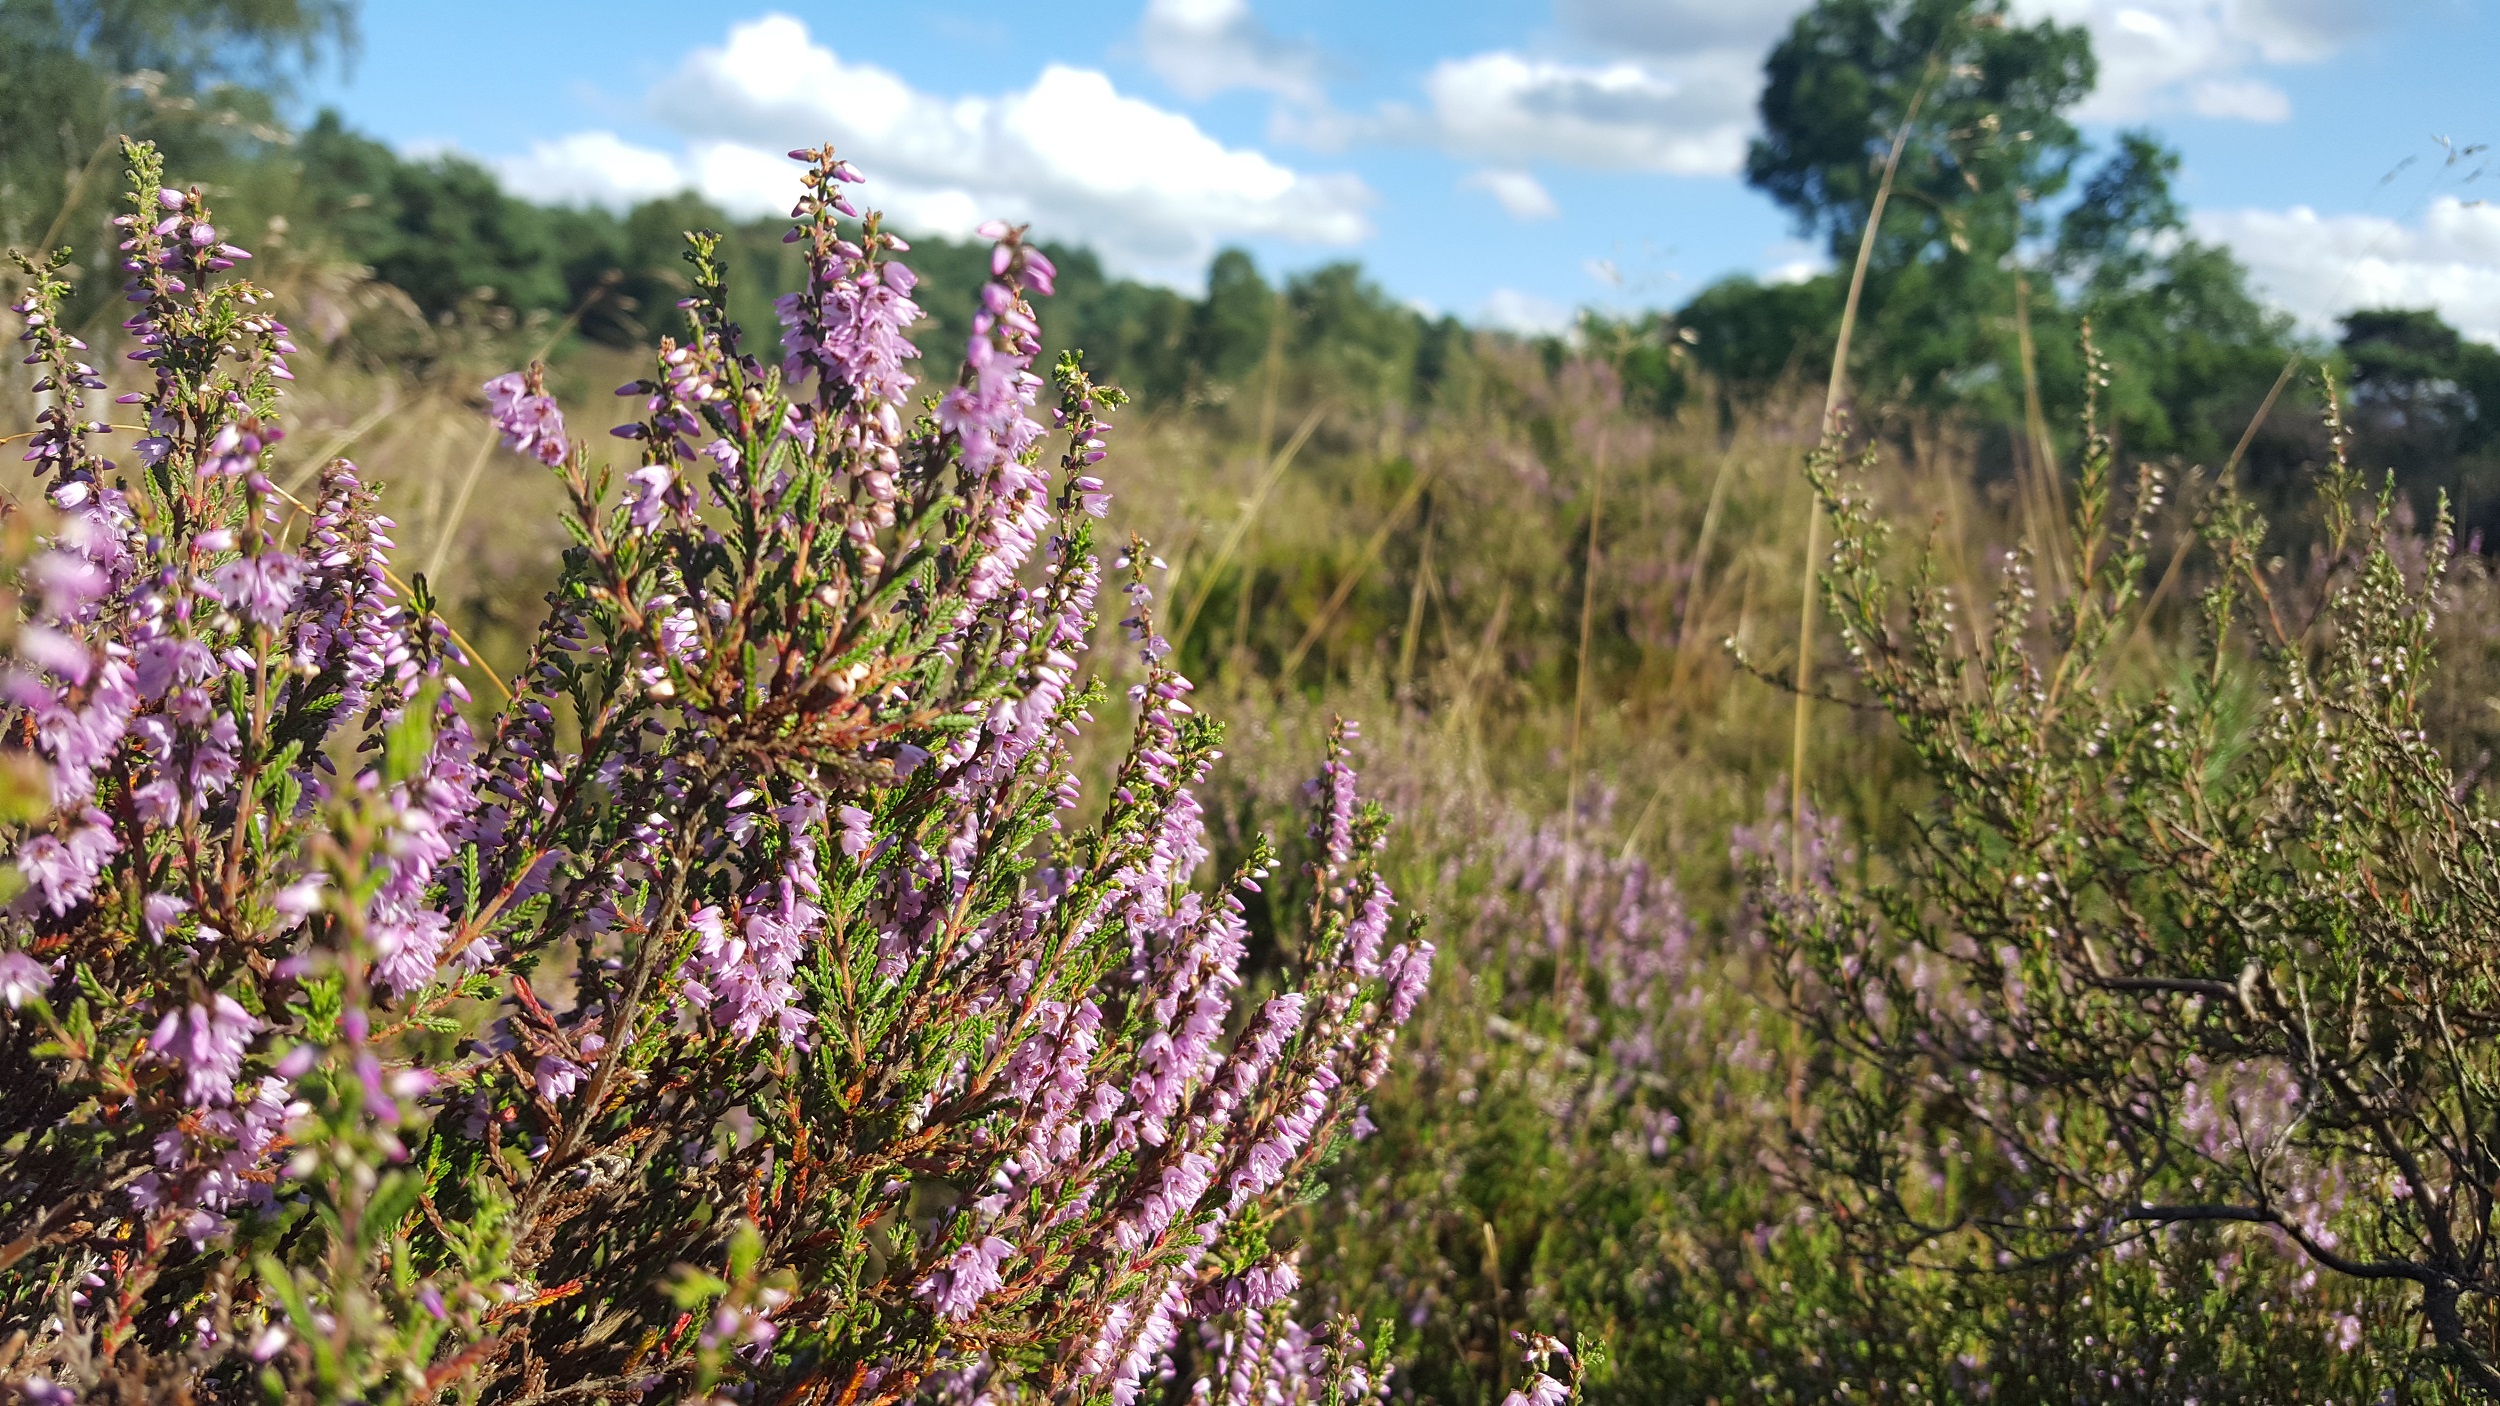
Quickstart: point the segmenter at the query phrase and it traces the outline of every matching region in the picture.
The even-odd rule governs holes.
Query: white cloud
[[[1772,285],[1783,285],[1805,282],[1833,269],[1836,265],[1828,248],[1816,242],[1800,239],[1783,239],[1768,246],[1762,251],[1759,264],[1761,282]]]
[[[1693,175],[1731,174],[1742,163],[1759,69],[1758,55],[1730,50],[1701,53],[1670,67],[1628,60],[1586,66],[1499,50],[1441,62],[1426,79],[1433,134],[1449,149],[1483,159],[1514,163],[1545,159],[1586,167]]]
[[[2413,225],[2367,214],[2323,216],[2304,206],[2281,211],[2249,210],[2200,213],[2191,221],[2200,238],[2227,244],[2250,269],[2257,287],[2311,332],[2328,332],[2337,315],[2364,307],[2431,307],[2470,337],[2500,344],[2500,208],[2447,198],[2435,201]]]
[[[1485,301],[1478,320],[1484,325],[1522,335],[1552,335],[1567,331],[1575,321],[1573,309],[1551,299],[1505,287],[1494,290]]]
[[[2257,122],[2276,123],[2288,120],[2291,114],[2290,99],[2281,90],[2261,79],[2206,79],[2190,87],[2187,96],[2189,105],[2198,115],[2219,118],[2233,118]]]
[[[1277,38],[1252,14],[1247,0],[1149,0],[1138,34],[1148,66],[1185,96],[1198,100],[1231,89],[1263,90],[1307,103],[1319,102],[1323,58],[1316,46]]]
[[[1567,30],[1594,44],[1610,48],[1626,48],[1649,55],[1678,55],[1714,48],[1767,49],[1808,6],[1803,0],[1556,0],[1556,14]]]
[[[1324,149],[1367,143],[1422,143],[1500,169],[1550,162],[1591,169],[1689,175],[1734,175],[1755,130],[1764,54],[1808,7],[1808,0],[1554,0],[1557,28],[1544,48],[1491,50],[1442,60],[1426,76],[1420,108],[1389,102],[1364,115],[1311,109],[1278,117],[1278,135]],[[2013,0],[2020,18],[2083,26],[2092,34],[2101,83],[2079,111],[2088,120],[2126,122],[2173,112],[2255,122],[2284,122],[2292,113],[2289,97],[2259,72],[2264,66],[2322,61],[2385,26],[2392,15],[2423,0]],[[1221,12],[1224,24],[1251,24],[1244,0],[1153,0],[1153,7]]]
[[[629,144],[610,131],[584,131],[549,141],[535,141],[526,155],[496,159],[491,164],[503,185],[555,203],[600,204],[618,208],[684,190],[695,183],[675,158],[663,152]]]
[[[1100,71],[1051,63],[1028,88],[1003,94],[950,97],[924,92],[875,64],[848,61],[812,39],[801,20],[777,14],[733,26],[722,46],[699,49],[651,90],[649,108],[684,144],[676,163],[704,195],[741,214],[786,210],[797,194],[797,168],[783,153],[827,140],[871,178],[864,195],[904,227],[960,237],[989,218],[1031,223],[1043,237],[1088,243],[1119,273],[1187,286],[1199,279],[1214,248],[1227,239],[1274,237],[1322,245],[1350,245],[1369,237],[1371,193],[1357,177],[1299,173],[1254,150],[1227,147],[1182,115],[1120,93]],[[587,134],[543,145],[507,165],[518,190],[625,201],[659,170],[652,153]]]
[[[1523,220],[1551,219],[1559,215],[1559,207],[1539,181],[1531,174],[1523,170],[1486,168],[1472,173],[1459,182],[1462,188],[1484,191],[1513,218]]]
[[[1317,145],[1394,141],[1432,145],[1505,171],[1544,161],[1588,169],[1696,176],[1726,176],[1737,172],[1754,125],[1763,55],[1809,0],[1554,0],[1559,27],[1553,46],[1535,51],[1500,49],[1444,59],[1425,76],[1422,111],[1390,103],[1366,117],[1319,115],[1279,123],[1281,130]]]
[[[2249,73],[2256,66],[2321,62],[2390,23],[2414,0],[2014,0],[2022,19],[2049,18],[2090,29],[2099,66],[2099,86],[2078,112],[2088,120],[2126,122],[2183,110],[2210,117],[2278,123],[2290,116],[2290,101],[2280,90]]]

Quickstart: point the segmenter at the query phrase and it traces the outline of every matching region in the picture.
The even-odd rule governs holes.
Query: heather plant
[[[1274,862],[1263,845],[1213,886],[1195,786],[1221,751],[1157,634],[1144,544],[1117,556],[1134,654],[1130,739],[1087,819],[1072,747],[1110,690],[1079,675],[1096,627],[1106,416],[1121,400],[1063,357],[1051,392],[1032,368],[1050,260],[1001,227],[959,375],[919,395],[907,246],[844,194],[860,177],[828,151],[808,151],[793,231],[808,278],[780,303],[780,355],[745,350],[710,235],[690,235],[687,329],[629,386],[637,464],[616,473],[570,435],[533,367],[485,387],[502,441],[562,482],[573,543],[525,665],[507,685],[479,672],[418,579],[402,583],[374,490],[342,459],[299,504],[266,476],[293,347],[195,190],[168,188],[153,150],[132,145],[122,251],[141,388],[119,399],[146,431],[119,465],[100,457],[102,378],[60,322],[64,259],[32,262],[21,313],[43,396],[30,458],[52,510],[16,573],[24,603],[9,683],[9,764],[39,781],[13,824],[17,885],[0,942],[0,1379],[34,1400],[544,1400],[731,1393],[850,1406],[916,1396],[1133,1401],[1197,1323],[1233,1336],[1224,1371],[1311,1399],[1386,1382],[1348,1329],[1286,1353],[1295,1259],[1270,1231],[1347,1137],[1428,977],[1431,944],[1393,939],[1379,809],[1359,799],[1342,726],[1318,782],[1289,955],[1254,973],[1243,904]]]
[[[1758,929],[1696,887],[1693,898],[1623,844],[1629,824],[1599,789],[1570,821],[1484,805],[1471,788],[1409,773],[1417,759],[1391,752],[1371,772],[1410,819],[1391,855],[1402,892],[1431,894],[1449,969],[1406,1034],[1412,1048],[1372,1100],[1379,1126],[1313,1213],[1304,1259],[1313,1288],[1350,1312],[1400,1321],[1401,1376],[1423,1399],[1491,1405],[1524,1382],[1505,1345],[1523,1324],[1605,1346],[1582,1387],[1589,1401],[1993,1401],[2346,1400],[2354,1359],[2334,1349],[2349,1302],[2301,1283],[2298,1266],[2192,1234],[2132,1256],[2078,1259],[2011,1274],[1904,1261],[1814,1153],[1816,1050],[1774,998]],[[1772,822],[1737,829],[1736,868],[1788,855],[1783,793]],[[1818,864],[1848,864],[1817,841],[1807,847]]]
[[[2429,731],[2441,612],[2454,603],[2445,515],[2427,540],[2405,531],[2392,483],[2373,495],[2349,462],[2340,421],[2319,487],[2323,547],[2307,579],[2266,558],[2264,522],[2226,491],[2198,524],[2213,561],[2198,624],[2170,659],[2137,635],[2162,472],[2140,467],[2128,502],[2088,403],[2065,594],[2039,587],[2025,553],[2009,554],[1993,608],[1972,622],[1927,569],[1896,587],[1882,521],[1834,439],[1811,467],[1840,533],[1824,580],[1859,684],[1896,725],[1935,790],[1912,838],[1851,879],[1824,857],[1754,866],[1785,995],[1819,1055],[1803,1151],[1828,1177],[1834,1206],[1870,1228],[1889,1263],[2000,1276],[2146,1261],[2174,1302],[2270,1283],[2266,1298],[2226,1316],[2213,1338],[2259,1342],[2273,1317],[2312,1324],[2277,1345],[2315,1378],[2303,1395],[2500,1390],[2494,1354],[2493,922],[2500,882],[2488,796],[2445,757]],[[2178,1359],[2128,1363],[2127,1390],[2152,1397],[2183,1390]],[[2201,1246],[2204,1273],[2175,1272]]]

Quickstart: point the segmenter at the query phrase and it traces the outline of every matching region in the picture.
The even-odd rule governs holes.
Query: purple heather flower
[[[666,507],[667,496],[677,483],[676,471],[666,463],[641,467],[627,476],[626,499],[630,522],[636,529],[647,530],[656,525]]]
[[[1390,918],[1390,895],[1386,884],[1376,875],[1371,875],[1360,908],[1348,927],[1345,942],[1345,962],[1357,977],[1368,979],[1381,973],[1379,947],[1388,929]]]
[[[374,950],[373,978],[376,986],[395,994],[405,994],[423,986],[433,978],[450,931],[450,920],[439,911],[418,908],[399,916],[375,919],[371,928]]]
[[[149,1042],[152,1049],[182,1064],[186,1074],[185,1100],[195,1106],[223,1105],[233,1101],[234,1081],[251,1036],[261,1028],[261,1022],[230,997],[219,992],[205,1004],[195,1002],[166,1013]]]
[[[82,703],[70,692],[29,685],[17,695],[34,716],[37,744],[53,763],[53,792],[56,805],[80,805],[93,796],[93,772],[110,760],[126,735],[137,699],[131,666],[125,659],[108,656],[99,663]]]
[[[1501,1406],[1566,1406],[1570,1398],[1570,1391],[1563,1383],[1541,1372],[1534,1375],[1524,1391],[1513,1391],[1506,1396]]]
[[[215,656],[206,645],[196,640],[174,637],[158,637],[138,647],[135,663],[136,683],[141,697],[151,701],[162,699],[173,687],[203,684],[216,675]]]
[[[11,1009],[18,1009],[28,1001],[44,997],[52,983],[52,975],[43,964],[24,952],[10,951],[0,954],[0,996]]]
[[[188,911],[189,905],[187,901],[173,895],[152,892],[144,898],[142,905],[143,922],[152,941],[162,941],[183,912]]]
[[[552,467],[561,464],[568,449],[563,417],[554,399],[532,387],[528,373],[511,372],[488,381],[482,387],[489,400],[489,416],[507,448],[536,459]]]
[[[1352,829],[1356,807],[1356,775],[1339,752],[1325,764],[1322,778],[1311,783],[1312,791],[1325,797],[1326,809],[1310,830],[1311,838],[1322,840],[1330,864],[1341,866],[1348,862],[1352,854]]]
[[[253,556],[239,558],[217,569],[210,586],[216,597],[251,620],[263,626],[275,626],[286,616],[304,576],[303,561],[291,553],[273,550]]]
[[[865,810],[857,806],[843,805],[835,812],[842,831],[837,845],[844,854],[855,858],[867,852],[875,841],[871,827],[873,817]]]
[[[988,1236],[960,1247],[940,1267],[922,1280],[912,1292],[925,1303],[942,1319],[956,1323],[972,1316],[982,1298],[997,1291],[1004,1283],[998,1268],[1015,1252],[1009,1242],[994,1236]]]
[[[539,1097],[552,1103],[570,1095],[586,1075],[588,1071],[572,1061],[553,1055],[540,1057],[533,1069],[533,1080]]]
[[[256,468],[263,449],[280,437],[273,426],[263,429],[254,421],[249,429],[232,422],[226,425],[213,437],[199,466],[199,473],[203,478],[243,476]]]
[[[68,636],[42,625],[29,623],[20,630],[17,652],[29,663],[74,685],[85,684],[92,675],[95,660],[86,647]]]
[[[1428,984],[1436,948],[1429,941],[1417,941],[1411,945],[1403,944],[1393,950],[1383,969],[1389,985],[1387,1020],[1391,1026],[1403,1025],[1415,1008]]]
[[[315,874],[279,890],[272,900],[272,906],[279,914],[297,921],[319,911],[322,905],[322,895],[327,883],[326,875]]]
[[[81,812],[77,823],[59,834],[41,834],[31,837],[20,848],[15,862],[34,892],[41,895],[44,907],[55,916],[65,914],[92,895],[105,864],[122,848],[105,813],[90,806]]]

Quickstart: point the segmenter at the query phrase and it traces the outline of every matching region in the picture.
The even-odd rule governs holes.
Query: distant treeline
[[[2028,413],[2021,347],[2027,322],[2033,400],[2052,437],[2062,443],[2080,405],[2084,323],[2120,373],[2105,395],[2130,450],[2211,465],[2223,461],[2296,350],[2292,325],[2258,301],[2229,251],[2190,239],[2168,185],[2177,159],[2144,134],[2128,134],[2057,223],[2033,278],[1979,278],[1931,256],[1876,270],[1855,357],[1861,400],[1877,412],[1952,413],[2005,459],[2019,451]],[[770,300],[800,277],[780,219],[735,220],[688,192],[625,211],[539,205],[503,191],[489,171],[456,155],[409,160],[324,113],[293,144],[266,154],[291,169],[293,228],[405,294],[429,321],[501,314],[577,318],[581,336],[618,347],[670,328],[683,280],[683,230],[712,227],[729,235],[741,322],[758,338],[776,335]],[[1082,347],[1092,368],[1155,407],[1176,408],[1261,393],[1271,363],[1288,404],[1322,393],[1349,408],[1425,410],[1471,379],[1476,330],[1399,303],[1351,262],[1330,263],[1271,283],[1243,250],[1220,253],[1200,297],[1109,275],[1090,249],[1047,244],[1062,273],[1045,324],[1052,347]],[[1791,283],[1724,278],[1679,307],[1626,318],[1585,314],[1572,334],[1544,339],[1549,359],[1595,353],[1616,365],[1631,403],[1666,417],[1697,404],[1731,417],[1799,382],[1819,382],[1830,355],[1847,275],[1840,269]],[[2425,493],[2446,488],[2469,527],[2500,528],[2500,350],[2466,340],[2428,310],[2379,310],[2347,316],[2338,348],[2366,461],[2391,465]],[[986,245],[915,235],[909,261],[925,285],[920,345],[935,362],[961,345],[987,264]],[[2271,495],[2320,451],[2313,386],[2297,378],[2245,455],[2254,487]]]

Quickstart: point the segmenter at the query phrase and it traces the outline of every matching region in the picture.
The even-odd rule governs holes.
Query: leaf
[[[301,1285],[291,1270],[271,1255],[264,1253],[254,1256],[254,1266],[264,1284],[283,1304],[299,1338],[306,1342],[313,1352],[317,1374],[323,1381],[336,1381],[339,1375],[336,1355],[326,1336],[322,1333]]]
[[[415,1209],[423,1189],[422,1180],[405,1170],[395,1169],[383,1175],[369,1199],[359,1226],[359,1249],[366,1252],[396,1233],[398,1227]]]

